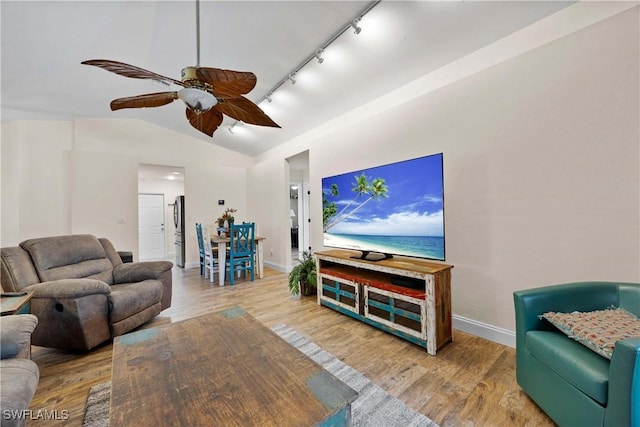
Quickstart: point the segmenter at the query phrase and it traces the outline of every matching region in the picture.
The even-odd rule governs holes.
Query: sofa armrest
[[[151,261],[147,262],[123,263],[113,268],[114,284],[139,282],[144,280],[153,279],[160,280],[164,273],[172,269],[173,263],[166,261]]]
[[[34,291],[33,298],[63,298],[67,299],[72,298],[80,298],[88,295],[101,294],[107,295],[111,293],[111,288],[105,282],[93,279],[88,279],[63,279],[35,284],[27,287],[22,290],[27,291]]]
[[[617,341],[610,365],[608,406],[605,417],[605,426],[623,426],[640,427],[640,337]]]
[[[27,357],[30,353],[31,335],[38,323],[37,317],[31,314],[20,314],[0,317],[0,345],[1,359],[20,357]]]

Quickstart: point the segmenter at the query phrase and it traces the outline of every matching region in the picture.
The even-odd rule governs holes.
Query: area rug
[[[358,427],[407,427],[411,426],[422,427],[439,427],[436,423],[427,417],[408,407],[401,401],[394,397],[372,382],[363,375],[314,343],[306,337],[285,325],[280,323],[271,329],[286,341],[359,393],[358,397],[352,404],[352,425]],[[82,427],[108,427],[110,393],[110,382],[105,382],[91,388],[87,402],[87,407]]]

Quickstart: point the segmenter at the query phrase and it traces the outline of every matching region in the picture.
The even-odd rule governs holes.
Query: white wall
[[[277,174],[282,160],[309,147],[312,215],[320,219],[322,177],[439,152],[444,152],[447,263],[453,264],[453,310],[459,320],[466,319],[506,333],[515,329],[512,296],[514,290],[549,284],[585,280],[640,281],[640,214],[639,55],[638,6],[631,10],[529,50],[448,85],[420,95],[407,90],[393,95],[396,102],[374,114],[364,115],[310,132],[287,147],[279,147],[258,158],[252,171],[249,191],[259,196],[266,181],[271,189],[285,178]],[[321,249],[322,233],[320,222],[311,220],[314,250]],[[272,258],[283,261],[284,255],[275,253]]]
[[[70,122],[56,122],[44,121],[40,122],[20,121],[2,125],[1,151],[2,155],[2,226],[0,235],[2,246],[16,245],[19,241],[44,235],[68,234],[71,230],[70,213],[70,203],[71,161],[69,154],[72,144],[71,130],[72,126]],[[16,143],[29,139],[29,144]]]
[[[94,234],[100,237],[105,237],[109,238],[117,250],[133,251],[136,261],[138,244],[137,172],[138,162],[136,157],[110,153],[74,150],[70,153],[73,166],[71,196],[72,200],[71,219],[72,226],[70,231],[74,234]]]
[[[266,238],[263,243],[264,259],[265,264],[273,268],[285,271],[290,264],[289,253],[290,255],[289,178],[289,170],[283,157],[269,162],[260,163],[249,169],[247,177],[250,219],[256,223],[256,234]]]
[[[89,233],[110,238],[117,249],[133,251],[136,259],[138,251],[138,230],[137,209],[138,179],[137,170],[140,163],[170,165],[184,167],[187,223],[187,266],[197,265],[198,253],[194,222],[213,222],[224,210],[216,204],[218,199],[227,199],[226,207],[237,208],[240,221],[247,216],[246,170],[252,162],[249,157],[137,120],[107,119],[77,119],[73,122],[57,121],[29,121],[2,124],[2,246],[15,245],[26,238],[74,233]]]

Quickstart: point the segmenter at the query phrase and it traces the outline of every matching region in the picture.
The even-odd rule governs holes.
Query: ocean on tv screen
[[[324,246],[427,258],[445,261],[443,157],[441,153],[322,178],[322,195]]]
[[[326,232],[324,235],[324,245],[328,247],[334,247],[357,250],[362,250],[378,252],[388,254],[395,254],[439,260],[445,260],[444,236],[383,236],[367,235],[337,234]]]

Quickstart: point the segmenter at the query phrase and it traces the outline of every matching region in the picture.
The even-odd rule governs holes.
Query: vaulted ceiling
[[[361,34],[348,29],[325,50],[322,65],[313,58],[296,76],[296,85],[286,82],[273,94],[271,103],[259,104],[283,129],[275,129],[247,125],[227,130],[236,121],[227,118],[211,138],[193,129],[186,120],[184,103],[178,101],[162,107],[111,111],[108,104],[115,98],[169,90],[150,80],[131,79],[79,64],[86,59],[110,59],[130,64],[179,80],[181,68],[197,63],[195,1],[4,1],[0,3],[1,23],[1,113],[3,122],[21,119],[71,120],[77,117],[136,118],[251,156],[265,152],[392,90],[527,26],[567,6],[573,2],[521,1],[381,1],[360,20]],[[246,97],[255,102],[261,99],[286,76],[372,4],[364,1],[224,1],[202,0],[200,4],[200,66],[255,72],[259,83]]]

